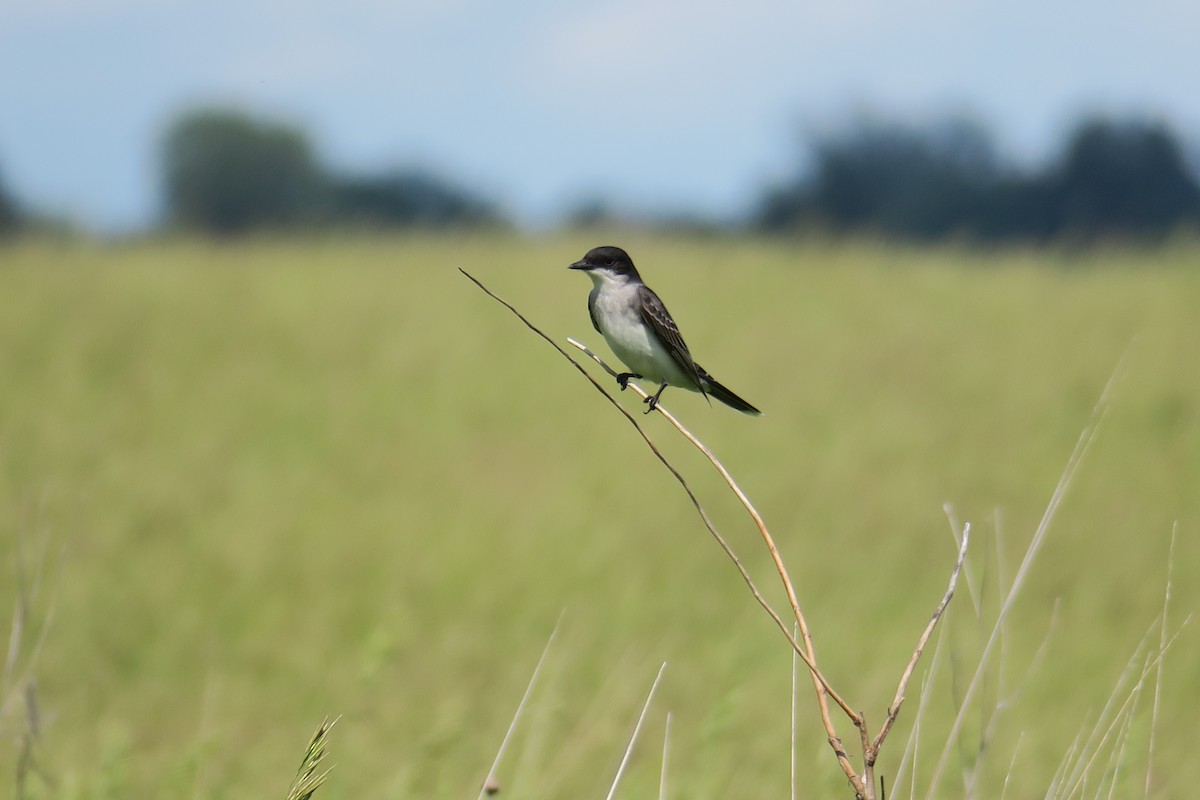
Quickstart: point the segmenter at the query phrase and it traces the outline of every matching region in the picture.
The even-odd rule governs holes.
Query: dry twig
[[[861,714],[853,709],[832,687],[818,668],[807,621],[800,607],[792,582],[772,537],[760,515],[726,469],[710,450],[660,403],[654,407],[676,430],[705,455],[717,470],[751,517],[766,545],[785,589],[803,644],[789,631],[780,617],[761,599],[760,603],[767,610],[796,653],[808,668],[817,698],[820,717],[830,745],[843,771],[858,797],[868,797],[867,789],[851,762],[832,719],[827,698],[832,698],[858,729],[866,747],[865,722]],[[617,374],[602,359],[580,342],[568,337],[569,342],[589,356],[614,378]],[[743,571],[743,576],[747,583],[753,586],[740,561],[729,547],[725,546],[726,553]],[[629,382],[629,387],[644,398],[649,395],[639,386]]]
[[[728,471],[708,448],[659,403],[654,408],[709,460],[741,503],[754,522],[771,556],[787,596],[800,635],[799,640],[761,594],[741,561],[714,525],[683,476],[665,457],[652,441],[637,420],[574,359],[556,342],[533,324],[512,305],[492,292],[477,279],[460,268],[461,272],[484,292],[507,308],[529,328],[545,340],[582,373],[635,428],[652,452],[679,482],[709,531],[735,566],[758,603],[771,618],[809,671],[817,699],[821,721],[838,763],[859,799],[875,800],[874,767],[879,750],[891,729],[904,698],[904,692],[912,672],[953,593],[963,562],[966,546],[965,536],[950,581],[950,587],[935,611],[903,673],[895,698],[883,725],[873,741],[870,737],[864,715],[851,707],[833,688],[818,668],[810,631],[789,575],[773,539],[761,516]],[[864,765],[862,776],[856,771],[837,732],[830,711],[829,698],[842,710],[858,730]],[[569,338],[570,343],[588,355],[613,377],[617,374],[598,356],[581,343]],[[629,387],[644,398],[648,396],[639,386],[630,382]]]
[[[946,592],[934,611],[912,655],[901,676],[893,702],[889,707],[887,716],[876,738],[864,752],[865,757],[866,775],[870,777],[880,749],[899,713],[910,678],[928,642],[954,594],[958,578],[963,566],[970,537],[970,523],[964,526],[959,550]]]

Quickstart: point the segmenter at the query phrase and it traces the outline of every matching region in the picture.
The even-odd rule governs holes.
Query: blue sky
[[[122,231],[150,224],[159,207],[158,148],[165,125],[176,113],[199,104],[230,104],[299,124],[312,135],[323,161],[350,171],[422,164],[489,195],[528,225],[550,223],[584,197],[604,196],[632,209],[676,208],[724,215],[746,210],[764,185],[790,174],[797,162],[799,136],[865,110],[917,121],[946,113],[967,113],[984,122],[1016,159],[1043,159],[1078,115],[1095,111],[1163,116],[1190,137],[1200,136],[1200,56],[1195,55],[1200,6],[1195,0],[953,2],[949,0],[744,1],[717,4],[682,0],[509,0],[208,0],[0,0],[0,175],[16,196],[39,209],[70,214],[96,229]]]

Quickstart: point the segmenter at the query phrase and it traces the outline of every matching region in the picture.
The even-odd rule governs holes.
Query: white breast
[[[633,372],[654,383],[666,382],[671,385],[695,390],[692,382],[673,360],[669,353],[643,321],[640,310],[639,284],[598,281],[593,293],[593,309],[602,334],[615,355]]]

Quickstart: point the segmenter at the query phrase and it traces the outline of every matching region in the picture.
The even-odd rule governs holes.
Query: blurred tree
[[[495,207],[486,201],[433,176],[417,171],[407,171],[371,177],[329,179],[328,211],[337,222],[385,227],[422,225],[431,226],[494,224],[501,222],[501,215]]]
[[[23,216],[17,202],[8,191],[0,174],[0,236],[10,235],[18,231],[21,226]]]
[[[301,132],[285,126],[259,121],[234,111],[202,110],[184,115],[169,128],[163,153],[167,210],[170,222],[219,234],[233,234],[256,228],[294,224],[312,217],[318,207],[322,181],[309,142]]]
[[[1160,123],[1092,119],[1081,124],[1071,137],[1058,170],[1048,180],[1057,198],[1060,229],[1074,235],[1131,234],[1161,234],[1185,221],[1200,222],[1200,188],[1188,168],[1180,142],[1170,130]]]
[[[1042,172],[1029,175],[1009,171],[1001,176],[991,185],[982,201],[975,224],[971,229],[971,233],[981,239],[989,240],[1004,239],[1021,239],[1044,243],[1058,234],[1060,229],[1059,199],[1056,189]]]
[[[961,234],[983,239],[1018,238],[1041,240],[1065,234],[1084,239],[1107,235],[1157,235],[1184,223],[1200,223],[1200,191],[1176,137],[1163,125],[1098,119],[1085,122],[1071,135],[1060,163],[1026,175],[1001,165],[987,134],[976,124],[952,120],[921,129],[873,120],[860,120],[839,134],[818,139],[812,146],[812,170],[765,193],[755,218],[760,229],[781,231],[814,225],[840,231],[870,230],[896,236],[926,239]]]
[[[839,230],[868,229],[895,235],[931,239],[975,227],[989,191],[998,174],[997,159],[990,139],[980,126],[964,120],[949,120],[924,129],[862,118],[846,129],[819,139],[812,145],[814,165],[810,176],[776,188],[765,196],[757,216],[760,227],[777,230],[808,222]]]
[[[386,227],[496,224],[502,221],[500,212],[487,201],[424,172],[406,171],[361,177],[344,177],[326,172],[315,159],[309,139],[296,129],[257,120],[235,111],[201,110],[185,114],[169,128],[162,153],[168,221],[218,234],[233,234],[255,229],[301,224],[344,224]]]

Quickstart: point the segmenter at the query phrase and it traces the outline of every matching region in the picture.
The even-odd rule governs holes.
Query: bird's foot
[[[659,388],[657,392],[653,395],[646,397],[644,401],[648,407],[644,413],[648,414],[656,409],[660,397],[667,386],[668,385],[664,382]]]
[[[619,373],[616,377],[617,382],[623,392],[628,388],[628,381],[631,379],[640,379],[644,377],[636,373],[627,372],[623,373]]]

